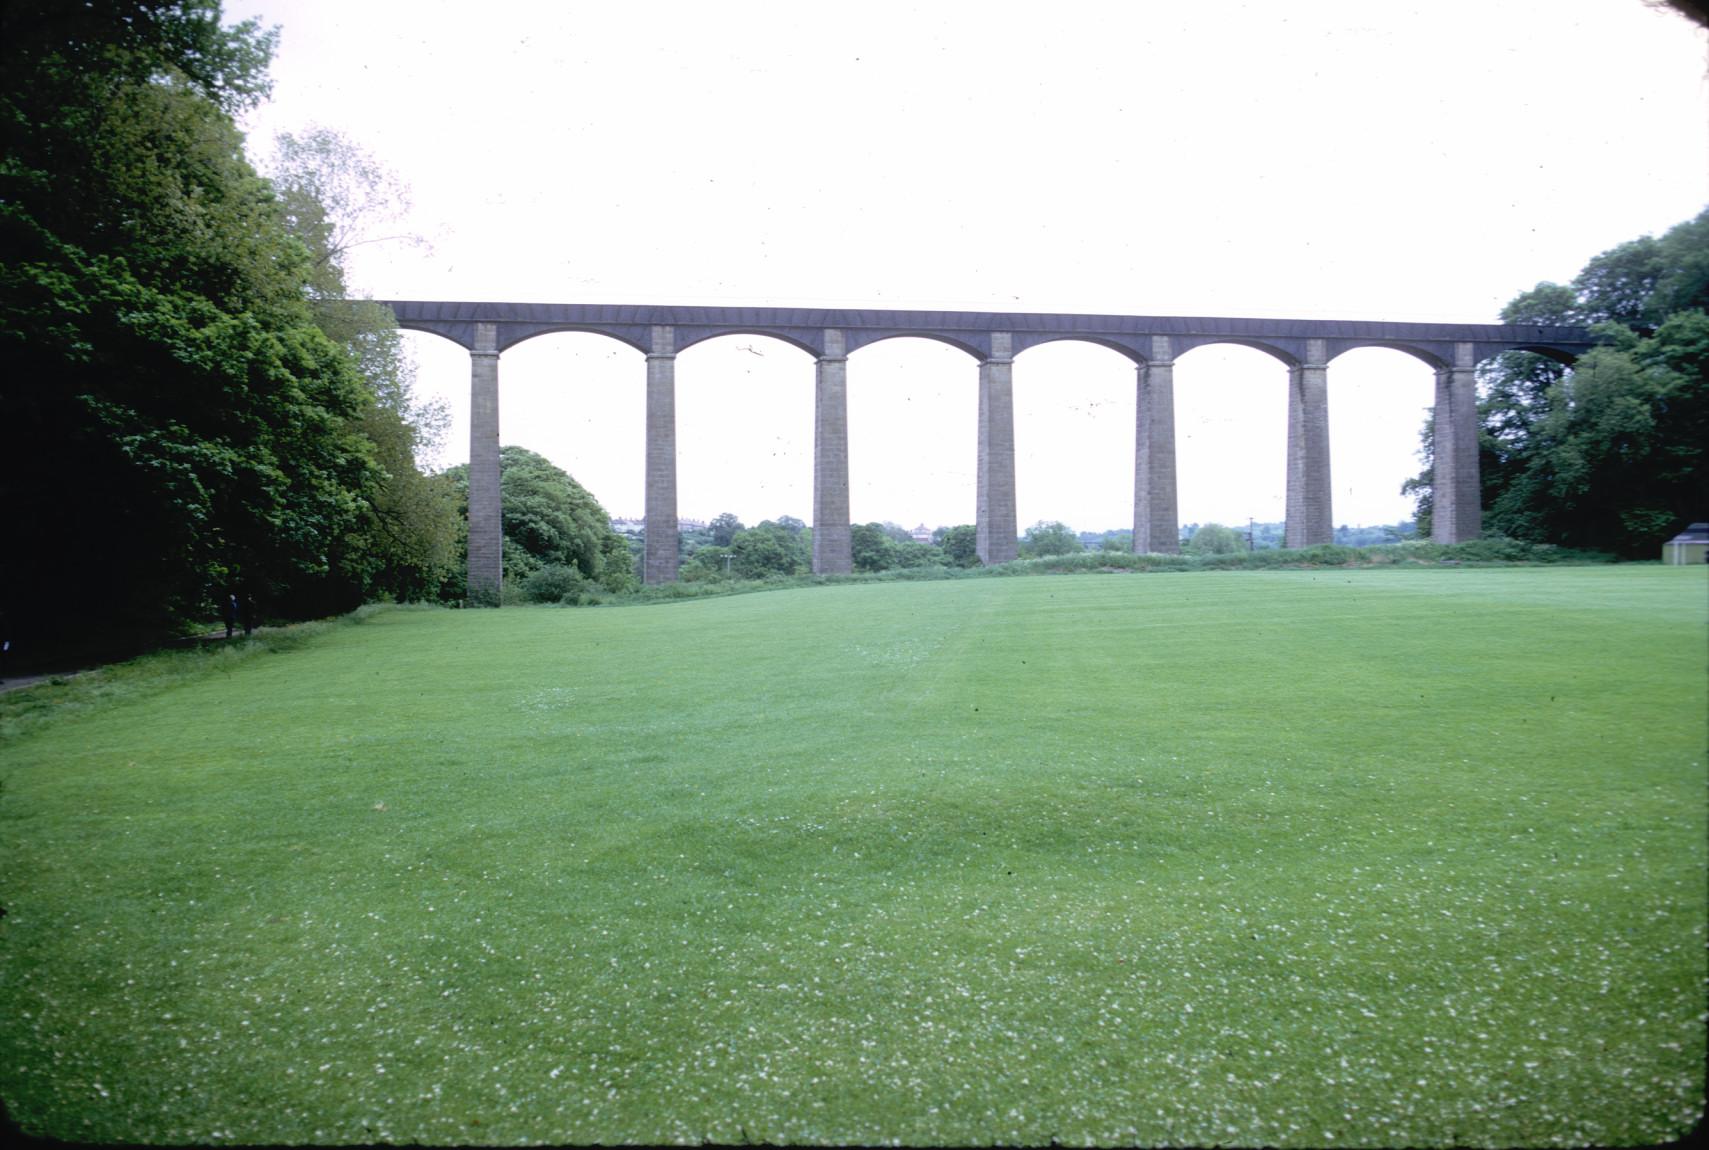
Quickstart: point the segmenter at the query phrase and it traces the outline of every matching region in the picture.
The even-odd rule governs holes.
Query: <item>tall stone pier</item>
[[[994,331],[989,337],[991,352],[979,365],[978,428],[976,491],[976,545],[978,557],[987,565],[1009,562],[1018,555],[1012,369],[1012,334]]]
[[[471,598],[497,600],[502,584],[502,515],[500,477],[500,450],[497,325],[491,321],[474,324],[471,369],[470,460],[468,476],[469,524],[467,586]]]
[[[678,352],[703,340],[736,334],[774,337],[814,357],[813,568],[824,574],[850,571],[850,450],[847,408],[848,359],[866,345],[902,336],[927,336],[961,349],[978,364],[975,522],[978,556],[986,563],[1005,563],[1017,555],[1017,500],[1013,384],[1013,360],[1033,346],[1064,339],[1095,343],[1130,358],[1137,370],[1133,548],[1141,553],[1178,551],[1174,386],[1177,360],[1197,347],[1231,342],[1265,352],[1287,368],[1286,546],[1308,546],[1333,540],[1327,377],[1334,358],[1357,347],[1383,347],[1413,356],[1436,371],[1433,539],[1450,543],[1476,538],[1481,526],[1475,367],[1486,358],[1516,349],[1570,362],[1594,343],[1585,329],[1534,325],[1427,324],[1353,321],[789,308],[720,308],[632,305],[387,301],[402,328],[432,332],[458,343],[471,354],[470,534],[468,582],[472,595],[496,594],[502,583],[502,511],[499,486],[498,357],[522,340],[559,331],[596,332],[633,347],[646,357],[644,580],[650,584],[672,581],[678,572],[675,364]]]
[[[1475,540],[1481,532],[1481,499],[1478,446],[1479,421],[1477,413],[1474,344],[1456,343],[1451,361],[1436,371],[1433,431],[1432,541],[1447,544]]]
[[[1306,339],[1306,360],[1289,369],[1285,547],[1296,548],[1333,542],[1327,394],[1327,352],[1325,339]]]
[[[643,582],[650,585],[676,581],[679,562],[674,371],[675,363],[675,335],[670,325],[653,325],[650,331],[650,350],[646,358],[647,372],[645,463],[645,517]]]
[[[1177,506],[1173,384],[1173,349],[1169,336],[1152,336],[1150,358],[1137,366],[1137,383],[1133,536],[1132,551],[1137,554],[1156,553],[1172,554],[1179,552],[1179,530]]]
[[[830,328],[824,332],[824,353],[817,358],[815,373],[815,417],[812,546],[812,567],[815,574],[849,574],[852,570],[847,405],[847,360],[843,332]]]

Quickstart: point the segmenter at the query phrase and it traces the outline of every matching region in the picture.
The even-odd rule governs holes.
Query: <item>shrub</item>
[[[538,603],[579,603],[591,590],[590,584],[577,568],[564,564],[546,564],[528,575],[521,583],[521,589],[528,601]]]

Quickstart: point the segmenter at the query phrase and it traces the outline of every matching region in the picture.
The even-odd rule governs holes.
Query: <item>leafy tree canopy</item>
[[[1055,521],[1041,521],[1028,528],[1018,548],[1021,557],[1043,557],[1076,553],[1083,549],[1078,536],[1063,523]]]
[[[585,579],[615,592],[635,584],[629,548],[626,539],[611,529],[609,517],[595,497],[563,470],[541,455],[519,446],[502,446],[500,452],[504,576],[507,582],[521,584],[547,566],[571,568]],[[459,496],[465,518],[467,511],[468,468],[465,463],[445,472]],[[466,565],[466,527],[463,560]]]
[[[726,512],[716,517],[710,524],[712,544],[719,547],[729,547],[736,535],[746,528],[734,514]]]
[[[402,600],[426,598],[436,593],[455,562],[459,524],[456,495],[447,477],[424,475],[418,460],[441,440],[449,416],[441,403],[419,403],[414,394],[414,364],[405,353],[392,311],[375,303],[349,300],[342,259],[352,246],[391,238],[374,232],[407,207],[407,191],[364,150],[330,129],[316,128],[301,134],[281,134],[269,177],[289,232],[308,249],[311,309],[321,330],[344,350],[369,396],[358,426],[371,445],[376,469],[358,521],[338,541],[346,599],[386,597]]]
[[[957,567],[977,567],[980,562],[977,552],[977,526],[964,524],[942,529],[934,534],[948,564]]]
[[[735,536],[730,552],[733,557],[732,574],[741,579],[761,579],[771,576],[786,576],[806,573],[810,569],[811,559],[802,521],[785,516],[776,521],[767,520]]]
[[[1212,522],[1200,525],[1182,549],[1190,554],[1230,554],[1246,550],[1246,540],[1232,528]]]
[[[1485,532],[1633,555],[1653,555],[1658,544],[1709,509],[1709,476],[1703,464],[1709,384],[1703,349],[1709,299],[1709,210],[1661,235],[1626,242],[1591,259],[1570,286],[1544,283],[1518,295],[1502,311],[1503,322],[1593,325],[1605,342],[1569,368],[1541,356],[1510,352],[1480,367],[1480,472]],[[1427,422],[1421,436],[1426,468],[1402,489],[1417,496],[1418,531],[1428,533],[1432,499],[1432,429]]]
[[[7,460],[0,496],[15,513],[0,592],[13,619],[52,619],[61,639],[72,629],[157,636],[204,615],[213,596],[233,587],[268,609],[301,613],[328,603],[329,589],[361,584],[340,569],[340,543],[364,514],[381,468],[360,424],[371,400],[349,355],[322,332],[306,301],[312,282],[312,254],[288,229],[273,191],[248,163],[230,113],[262,97],[273,36],[252,23],[222,29],[214,2],[141,0],[17,0],[0,15],[0,357],[5,381],[0,446]]]
[[[895,565],[897,543],[885,530],[882,524],[875,523],[851,525],[851,557],[854,570],[872,572],[885,570]]]

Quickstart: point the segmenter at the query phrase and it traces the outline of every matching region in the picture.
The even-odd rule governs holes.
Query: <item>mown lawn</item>
[[[324,1143],[720,1142],[965,1144],[1622,1145],[1681,1137],[1704,1108],[1709,579],[1702,570],[1603,567],[1096,575],[830,587],[632,608],[386,611],[303,645],[42,725],[0,745],[0,1091],[24,1131],[87,1142]]]

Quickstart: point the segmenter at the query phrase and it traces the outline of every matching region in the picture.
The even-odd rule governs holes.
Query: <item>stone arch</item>
[[[443,332],[424,327],[400,328],[404,337],[404,346],[416,368],[414,392],[419,402],[442,402],[447,415],[444,437],[436,456],[421,461],[433,471],[469,462],[471,363],[468,348]]]
[[[1187,354],[1200,348],[1222,345],[1233,345],[1249,348],[1263,353],[1277,360],[1286,368],[1298,367],[1304,358],[1303,346],[1292,351],[1278,343],[1263,340],[1222,336],[1177,339],[1175,357],[1178,361]]]
[[[845,335],[847,353],[852,356],[855,351],[881,343],[899,339],[922,339],[944,344],[961,351],[978,361],[983,361],[989,354],[977,344],[942,333],[926,330],[901,330],[878,332],[871,332],[849,329]]]
[[[1547,344],[1519,344],[1508,347],[1479,348],[1477,358],[1480,363],[1484,360],[1507,351],[1520,351],[1542,356],[1566,367],[1571,367],[1580,353],[1575,353]]]
[[[1332,364],[1346,354],[1363,349],[1385,349],[1400,352],[1422,362],[1432,370],[1439,370],[1450,365],[1442,355],[1427,348],[1399,341],[1383,340],[1346,340],[1331,342],[1329,362]]]
[[[1410,502],[1399,495],[1400,485],[1421,469],[1417,456],[1420,429],[1432,416],[1435,399],[1435,374],[1445,365],[1435,357],[1408,346],[1372,341],[1336,353],[1327,374],[1330,457],[1334,526],[1387,524],[1412,517]]]
[[[978,365],[948,350],[973,356],[973,350],[957,341],[922,333],[898,332],[851,351],[846,375],[849,514],[850,524],[893,519],[910,528],[923,520],[929,528],[975,522],[975,463],[978,399]]]
[[[679,514],[686,519],[709,520],[723,512],[732,512],[749,525],[786,515],[813,522],[813,352],[798,341],[761,328],[712,331],[678,348],[675,399]]]
[[[530,447],[573,475],[614,517],[639,517],[643,512],[644,354],[629,341],[595,328],[565,327],[536,333],[504,350],[499,360],[500,442]]]
[[[823,354],[822,349],[807,342],[795,333],[781,329],[758,326],[741,326],[728,328],[708,329],[680,328],[676,330],[676,351],[680,354],[692,347],[697,347],[723,338],[744,336],[765,338],[785,344],[810,356],[816,358]]]
[[[1196,344],[1189,355],[1178,353],[1174,371],[1175,441],[1180,524],[1219,522],[1231,527],[1250,518],[1263,523],[1286,519],[1289,373],[1299,364],[1279,348],[1257,341],[1224,339]]]
[[[473,324],[455,325],[428,322],[422,323],[399,321],[397,325],[399,330],[418,334],[431,335],[457,346],[466,352],[473,346]],[[456,330],[459,326],[467,328],[467,332]]]
[[[645,327],[617,327],[601,325],[563,323],[565,324],[502,324],[499,333],[499,350],[504,353],[541,336],[570,333],[583,333],[606,337],[646,354],[651,350]]]
[[[1134,345],[1114,338],[1105,338],[1094,335],[1071,332],[1057,333],[1025,333],[1016,335],[1014,357],[1018,361],[1023,353],[1048,344],[1081,343],[1097,346],[1116,352],[1136,366],[1144,365],[1148,360]]]
[[[1013,375],[1017,529],[1022,533],[1038,521],[1064,521],[1077,531],[1125,530],[1132,526],[1137,386],[1136,370],[1144,365],[1129,348],[1101,340],[1068,334],[1029,345],[1016,356]]]

